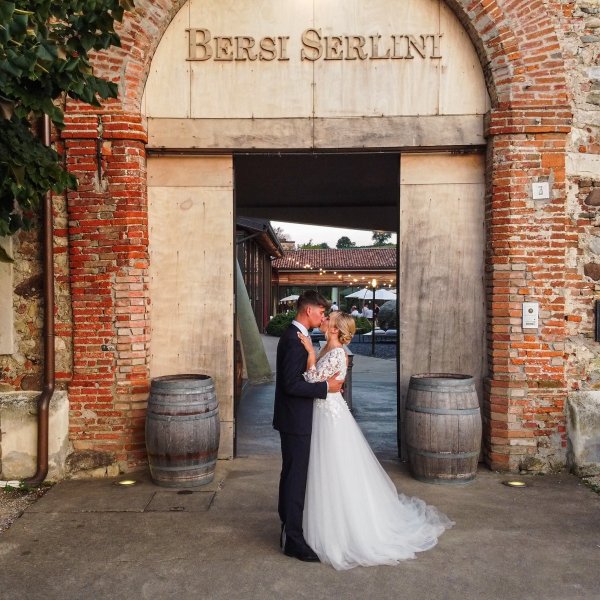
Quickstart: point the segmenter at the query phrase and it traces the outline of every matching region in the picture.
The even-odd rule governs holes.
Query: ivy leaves
[[[116,22],[121,22],[126,11],[134,9],[132,0],[15,0],[11,2],[0,0],[0,236],[13,234],[21,228],[31,228],[42,196],[50,189],[58,193],[75,185],[76,181],[61,168],[58,155],[53,149],[44,147],[31,132],[31,121],[45,114],[49,116],[55,126],[59,128],[64,127],[64,113],[58,102],[66,96],[100,108],[102,100],[117,97],[117,84],[95,77],[88,54],[120,45],[120,39],[114,28]]]
[[[35,222],[43,195],[49,190],[59,193],[68,188],[74,188],[77,180],[60,166],[59,157],[54,149],[44,146],[37,136],[33,136],[28,122],[14,116],[9,120],[1,120],[0,135],[0,237],[14,234],[21,229],[30,229]]]

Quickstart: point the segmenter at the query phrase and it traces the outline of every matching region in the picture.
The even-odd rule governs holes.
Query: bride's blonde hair
[[[356,324],[354,318],[348,314],[340,311],[335,311],[330,314],[330,326],[335,326],[338,330],[338,339],[343,344],[348,344],[352,339],[356,330]]]

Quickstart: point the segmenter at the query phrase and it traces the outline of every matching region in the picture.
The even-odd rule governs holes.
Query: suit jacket
[[[311,435],[312,429],[313,399],[318,398],[327,398],[327,382],[309,383],[304,380],[303,374],[306,370],[308,354],[297,335],[300,329],[291,324],[279,341],[277,349],[275,400],[273,427],[283,433],[302,435]]]

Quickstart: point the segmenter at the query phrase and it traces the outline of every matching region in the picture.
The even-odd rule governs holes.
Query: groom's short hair
[[[297,301],[297,312],[299,313],[307,306],[322,306],[325,310],[329,309],[330,305],[329,301],[320,294],[315,290],[305,290],[299,297]]]

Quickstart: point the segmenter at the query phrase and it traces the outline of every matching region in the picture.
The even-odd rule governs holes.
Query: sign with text
[[[326,136],[333,144],[344,143],[335,132],[347,132],[360,145],[369,145],[373,128],[360,121],[349,123],[320,122],[327,130],[313,129],[302,121],[261,123],[261,119],[338,119],[448,115],[464,121],[464,115],[485,115],[489,105],[482,68],[469,36],[444,0],[328,0],[322,3],[303,0],[188,0],[179,10],[158,44],[148,76],[144,100],[144,115],[153,118],[182,118],[214,120],[202,126],[202,144],[217,144],[213,131],[227,125],[242,145],[264,125],[268,139],[304,140],[306,136]],[[390,145],[397,129],[382,123],[376,124]],[[462,122],[450,126],[461,137],[469,136]],[[421,129],[408,136],[414,141],[422,137]],[[251,120],[243,126],[231,119]]]
[[[442,59],[440,44],[443,33],[411,34],[393,34],[385,37],[379,34],[363,35],[323,35],[322,29],[309,28],[302,32],[295,54],[302,61],[333,60],[402,60],[423,59]],[[265,36],[261,38],[245,35],[232,36],[214,35],[207,28],[188,28],[188,61],[274,61],[290,61],[291,36]]]

